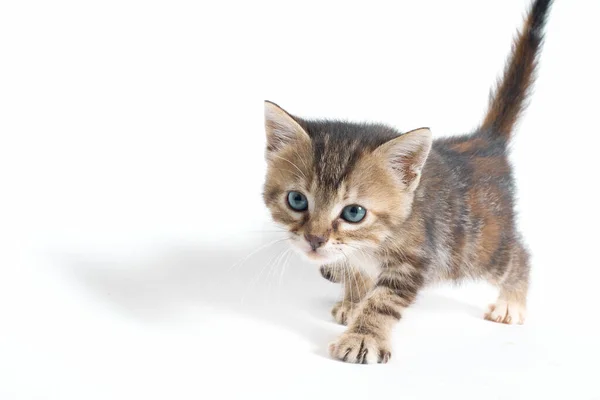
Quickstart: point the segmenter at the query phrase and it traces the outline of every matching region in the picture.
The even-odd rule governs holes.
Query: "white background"
[[[476,126],[485,112],[488,91],[500,71],[528,1],[280,2],[104,1],[3,1],[0,12],[0,399],[59,399],[376,398],[380,394],[405,399],[445,398],[470,399],[599,399],[598,257],[599,198],[598,51],[600,2],[594,1],[557,1],[551,15],[535,93],[515,138],[513,157],[519,189],[520,226],[533,253],[533,276],[528,323],[523,327],[502,326],[480,318],[495,292],[479,283],[427,291],[396,328],[392,363],[374,366],[347,365],[327,358],[326,347],[344,328],[334,324],[328,310],[340,295],[338,287],[321,279],[315,268],[290,255],[271,226],[260,197],[264,168],[263,99],[270,99],[299,116],[387,122],[403,131],[429,125],[436,136],[467,132]]]

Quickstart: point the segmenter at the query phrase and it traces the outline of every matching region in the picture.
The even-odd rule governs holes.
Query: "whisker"
[[[278,297],[280,297],[282,282],[283,276],[287,266],[289,263],[290,259],[294,253],[291,249],[290,249],[281,269],[281,271],[279,276],[278,287]]]
[[[305,175],[299,167],[294,163],[287,159],[276,154],[273,154],[273,156],[281,159],[289,163],[297,169],[305,180],[307,180],[306,176]]]
[[[301,157],[296,148],[293,148],[293,149],[295,153],[298,157],[302,163],[304,167],[308,170],[309,170],[309,168],[305,161],[304,157]]]
[[[240,266],[249,259],[249,258],[257,253],[262,250],[277,243],[282,242],[286,240],[290,240],[290,238],[279,238],[281,239],[276,239],[268,243],[261,246],[257,249],[256,249],[242,259],[236,262],[229,267],[227,268],[226,272],[228,273],[232,271],[235,268]]]
[[[267,264],[265,264],[260,268],[259,273],[254,276],[247,284],[242,297],[241,301],[244,302],[247,295],[249,291],[251,286],[255,286],[256,284],[259,280],[263,273],[265,269],[269,267],[273,261],[281,255],[287,249],[283,249],[273,257],[270,260]]]
[[[297,178],[300,180],[305,180],[306,178],[297,174],[296,172],[292,170],[279,168],[273,167],[271,165],[270,169],[271,168],[278,171],[283,178],[283,173],[280,171],[286,171],[291,173]]]
[[[272,294],[273,290],[272,285],[272,280],[275,276],[277,266],[282,262],[285,257],[292,249],[287,249],[272,263],[267,274],[266,279],[269,285],[269,290],[264,292],[268,293]]]

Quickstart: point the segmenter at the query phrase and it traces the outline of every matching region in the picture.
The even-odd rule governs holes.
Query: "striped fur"
[[[268,169],[264,190],[264,200],[274,220],[288,229],[294,246],[310,260],[320,264],[323,277],[344,285],[344,300],[334,306],[332,313],[337,322],[348,325],[348,330],[329,347],[332,357],[348,362],[365,363],[387,362],[391,356],[390,333],[394,324],[401,319],[403,310],[414,302],[421,288],[430,283],[447,280],[484,279],[497,286],[500,292],[498,300],[484,317],[493,321],[511,324],[523,322],[529,278],[529,256],[516,229],[514,210],[514,182],[507,154],[507,145],[533,81],[550,0],[535,0],[521,32],[517,38],[502,78],[491,100],[488,112],[480,128],[471,134],[432,141],[429,130],[425,128],[403,134],[390,127],[379,124],[361,124],[329,120],[309,121],[289,114],[273,103],[265,103]],[[366,218],[359,223],[348,223],[341,218],[342,207],[356,203],[367,209]],[[298,191],[307,196],[308,208],[304,211],[294,211],[287,203],[288,191]],[[322,238],[324,246],[311,249],[304,236]]]

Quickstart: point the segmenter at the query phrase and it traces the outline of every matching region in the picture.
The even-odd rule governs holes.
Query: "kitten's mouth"
[[[340,259],[339,255],[333,254],[331,252],[327,252],[316,250],[311,250],[307,251],[302,252],[308,260],[313,263],[321,265],[327,264],[335,262]]]
[[[322,261],[327,259],[329,258],[316,250],[311,250],[306,252],[307,257],[308,257],[312,260],[318,261]]]
[[[293,246],[297,252],[303,256],[307,260],[313,263],[321,265],[333,262],[338,258],[337,254],[330,249],[322,247],[315,249],[310,248],[306,242],[302,241],[293,240]]]

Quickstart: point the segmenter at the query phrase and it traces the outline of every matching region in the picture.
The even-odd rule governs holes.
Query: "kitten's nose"
[[[315,250],[323,245],[327,240],[327,238],[323,236],[319,236],[305,233],[304,236],[305,238],[308,242],[313,250]]]

